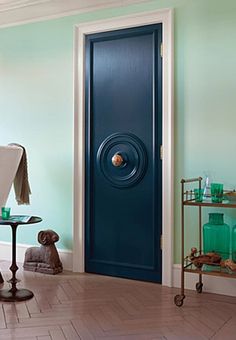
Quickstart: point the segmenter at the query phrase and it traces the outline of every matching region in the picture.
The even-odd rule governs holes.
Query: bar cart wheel
[[[183,301],[185,297],[185,295],[176,295],[174,298],[174,302],[176,306],[181,307],[183,305]]]
[[[198,293],[202,293],[202,291],[203,283],[201,282],[197,282],[196,285],[196,290]]]

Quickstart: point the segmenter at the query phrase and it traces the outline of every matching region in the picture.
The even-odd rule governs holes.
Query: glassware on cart
[[[224,259],[229,259],[230,255],[230,227],[224,221],[224,213],[209,213],[209,222],[203,225],[203,246],[204,254],[211,252],[214,252],[220,255]]]
[[[209,199],[211,195],[211,176],[207,173],[206,172],[206,177],[204,181],[203,189],[203,193],[204,199]]]
[[[223,184],[219,183],[211,183],[211,198],[213,203],[221,203],[223,200]]]
[[[197,202],[201,202],[203,201],[203,197],[204,189],[195,188],[194,190],[195,200]]]

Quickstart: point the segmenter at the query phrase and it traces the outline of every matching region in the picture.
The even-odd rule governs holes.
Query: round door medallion
[[[142,141],[136,136],[132,134],[128,133],[116,133],[107,137],[101,144],[98,150],[97,155],[97,163],[98,167],[105,178],[114,186],[120,188],[124,188],[132,186],[138,183],[143,177],[147,168],[147,155],[145,147]]]

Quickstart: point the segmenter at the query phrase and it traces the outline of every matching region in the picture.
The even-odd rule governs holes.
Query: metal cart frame
[[[202,293],[203,284],[202,280],[202,276],[204,275],[221,276],[233,278],[236,278],[236,272],[231,273],[224,268],[221,268],[218,264],[216,270],[209,271],[204,271],[203,269],[195,268],[193,264],[187,260],[187,258],[184,253],[185,231],[185,215],[184,217],[185,206],[193,206],[198,207],[198,217],[199,239],[199,255],[203,254],[202,245],[202,208],[205,207],[232,208],[236,208],[236,202],[223,201],[222,203],[214,203],[209,200],[203,200],[203,202],[197,202],[194,197],[193,190],[186,190],[186,184],[195,184],[200,190],[202,187],[202,177],[187,179],[181,179],[181,289],[180,294],[177,294],[174,298],[174,302],[176,306],[181,307],[185,298],[185,286],[184,284],[185,272],[189,272],[198,274],[199,278],[196,284],[196,289],[197,293]],[[225,194],[229,191],[224,191]]]

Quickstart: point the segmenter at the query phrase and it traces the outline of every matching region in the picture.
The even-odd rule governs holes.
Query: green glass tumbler
[[[10,208],[8,207],[2,207],[1,210],[2,215],[2,219],[5,220],[9,219],[10,215]]]
[[[223,184],[217,183],[212,183],[211,186],[211,194],[212,202],[215,203],[221,203],[223,200]]]
[[[202,202],[203,200],[203,195],[204,189],[202,189],[196,188],[195,190],[194,188],[195,201],[198,202]]]

